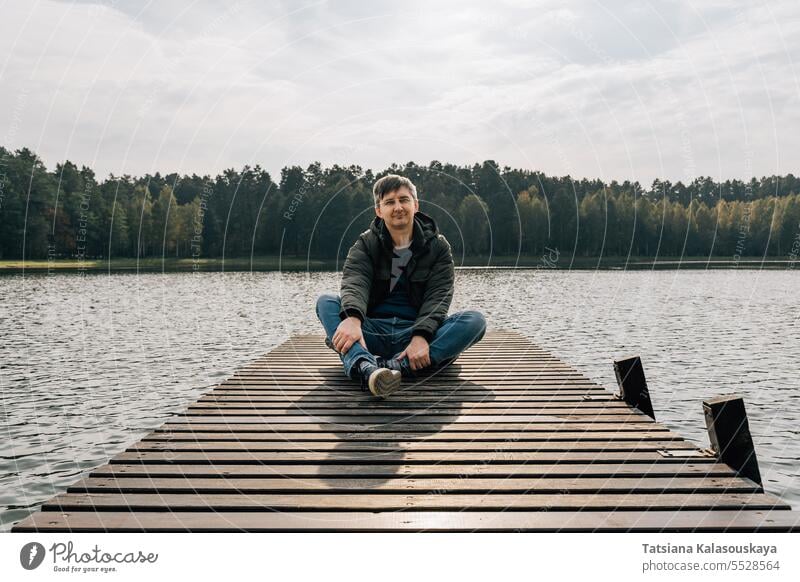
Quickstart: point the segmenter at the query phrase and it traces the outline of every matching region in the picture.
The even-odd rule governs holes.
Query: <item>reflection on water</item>
[[[0,277],[0,379],[3,439],[0,443],[0,526],[5,529],[88,471],[106,462],[240,367],[296,333],[322,333],[313,313],[317,294],[338,289],[339,273],[210,273],[206,274],[22,275]],[[800,418],[800,324],[797,296],[800,274],[789,271],[595,271],[458,271],[453,311],[472,308],[485,312],[490,329],[516,329],[610,389],[616,389],[611,359],[637,353],[642,356],[658,420],[700,445],[707,446],[701,401],[712,395],[735,392],[744,395],[766,490],[800,508],[798,422]]]

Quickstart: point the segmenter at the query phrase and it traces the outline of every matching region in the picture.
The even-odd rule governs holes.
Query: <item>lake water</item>
[[[317,294],[338,289],[340,273],[269,273],[61,275],[0,276],[0,388],[2,392],[2,439],[0,446],[0,528],[6,530],[93,468],[107,462],[240,367],[296,333],[322,333],[313,310]],[[517,330],[611,390],[617,390],[611,362],[616,357],[641,354],[658,420],[703,447],[708,446],[701,401],[710,396],[735,392],[744,396],[766,490],[800,509],[800,424],[800,347],[800,272],[743,270],[697,271],[645,271],[459,270],[453,310],[479,309],[487,316],[489,328]]]

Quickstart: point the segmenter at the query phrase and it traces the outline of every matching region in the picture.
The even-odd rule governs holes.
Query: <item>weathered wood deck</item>
[[[714,531],[800,531],[800,514],[680,437],[514,332],[490,332],[446,371],[411,384],[388,401],[375,400],[343,376],[338,356],[324,346],[322,336],[295,336],[241,370],[144,439],[43,505],[42,509],[16,525],[12,531]]]

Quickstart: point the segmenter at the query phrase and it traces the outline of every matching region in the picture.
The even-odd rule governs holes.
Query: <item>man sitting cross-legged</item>
[[[362,233],[348,252],[342,275],[341,296],[326,293],[317,299],[316,312],[325,330],[328,344],[340,354],[346,376],[361,380],[362,388],[384,398],[399,389],[401,377],[414,377],[420,370],[438,368],[450,363],[463,351],[480,340],[485,333],[486,323],[482,314],[476,311],[463,311],[447,316],[454,290],[454,264],[449,243],[439,231],[433,219],[420,211],[415,185],[405,177],[389,174],[376,182],[373,189],[376,216],[369,229]]]

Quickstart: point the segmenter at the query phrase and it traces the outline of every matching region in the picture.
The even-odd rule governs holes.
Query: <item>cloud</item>
[[[0,138],[6,147],[31,147],[50,165],[67,158],[114,174],[156,171],[215,173],[226,167],[258,163],[276,173],[285,164],[356,163],[378,169],[393,162],[441,160],[467,164],[488,159],[550,173],[618,179],[690,179],[699,174],[725,178],[797,171],[791,155],[798,150],[798,83],[795,63],[800,55],[800,22],[797,8],[789,1],[760,4],[719,2],[543,2],[460,3],[386,2],[231,3],[17,3],[5,8],[0,33],[3,90],[0,94]]]

